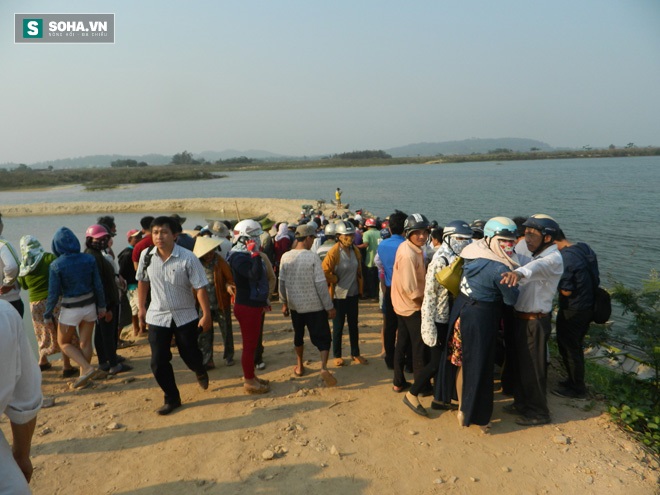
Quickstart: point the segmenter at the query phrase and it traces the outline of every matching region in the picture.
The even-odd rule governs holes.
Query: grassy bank
[[[297,160],[270,162],[254,161],[250,163],[207,163],[192,165],[151,165],[146,167],[106,168],[48,169],[32,169],[24,165],[12,170],[0,169],[0,190],[29,189],[82,184],[91,189],[108,188],[123,184],[131,184],[151,182],[165,182],[189,180],[201,180],[222,177],[222,173],[236,171],[301,169],[324,168],[382,166],[408,164],[435,164],[477,162],[503,162],[507,161],[623,157],[653,156],[660,155],[660,148],[627,148],[617,149],[543,152],[544,151],[490,153],[480,154],[441,156],[424,156],[389,158],[350,159],[330,158],[307,160]]]

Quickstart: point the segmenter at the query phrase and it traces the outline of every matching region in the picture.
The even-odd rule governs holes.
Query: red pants
[[[234,304],[234,314],[239,324],[243,342],[243,347],[241,359],[241,363],[245,379],[252,380],[255,376],[254,372],[255,360],[255,352],[258,344],[262,318],[264,307],[254,307],[238,304]]]

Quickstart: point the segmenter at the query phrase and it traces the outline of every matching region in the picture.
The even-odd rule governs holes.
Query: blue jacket
[[[477,258],[473,260],[466,260],[463,269],[463,277],[461,283],[461,292],[474,300],[484,302],[497,302],[502,301],[506,304],[512,306],[516,303],[519,293],[518,287],[510,287],[500,283],[502,274],[511,270],[502,263],[495,261],[482,258]]]
[[[585,243],[580,242],[560,250],[564,266],[564,272],[559,282],[558,289],[572,292],[571,296],[563,296],[560,291],[559,298],[559,308],[577,311],[592,310],[594,303],[594,292],[600,281],[598,263],[596,253]]]
[[[48,295],[44,319],[49,322],[52,318],[52,313],[60,297],[75,297],[94,292],[97,307],[105,309],[106,303],[100,276],[94,257],[80,252],[80,243],[74,233],[66,227],[62,227],[55,233],[52,243],[52,252],[59,257],[51,263],[50,270]]]
[[[392,235],[391,237],[382,241],[378,246],[377,252],[383,266],[385,277],[385,283],[386,287],[391,287],[393,268],[398,247],[406,240],[402,235]]]

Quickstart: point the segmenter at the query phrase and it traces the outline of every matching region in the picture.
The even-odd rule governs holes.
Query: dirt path
[[[430,494],[434,493],[589,494],[658,494],[658,465],[609,421],[598,403],[563,400],[550,396],[553,424],[532,428],[519,427],[501,409],[511,400],[497,393],[492,434],[483,436],[477,427],[458,429],[455,412],[431,411],[431,419],[419,418],[402,404],[400,395],[391,392],[391,374],[378,357],[380,317],[375,303],[361,303],[361,348],[370,365],[352,365],[334,370],[340,385],[335,389],[323,388],[319,376],[318,353],[307,344],[308,372],[302,379],[293,376],[294,359],[290,323],[280,315],[278,304],[267,318],[264,376],[273,382],[272,392],[257,399],[242,393],[240,365],[211,370],[211,387],[203,392],[177,356],[173,360],[185,407],[164,418],[153,413],[162,404],[162,395],[149,370],[149,350],[144,341],[121,352],[136,369],[122,376],[95,383],[93,387],[74,393],[60,377],[60,363],[44,375],[44,393],[56,396],[56,406],[40,412],[33,450],[35,475],[31,485],[36,495],[67,494],[311,494]],[[235,325],[238,358],[240,354],[240,336]],[[268,450],[275,458],[265,460]],[[6,419],[1,426],[8,433]]]

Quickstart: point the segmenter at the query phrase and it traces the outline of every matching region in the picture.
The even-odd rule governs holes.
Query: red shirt
[[[151,234],[147,234],[144,238],[139,241],[134,247],[132,254],[132,261],[135,263],[139,263],[141,253],[144,249],[148,249],[154,245]]]

